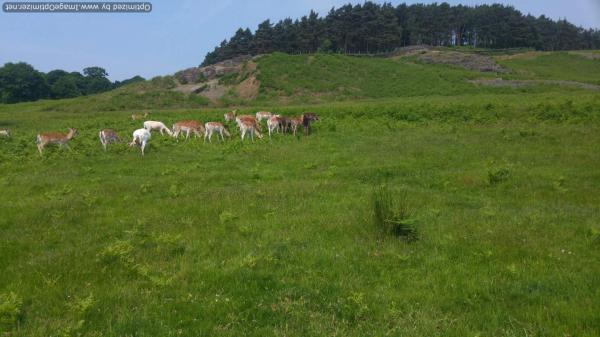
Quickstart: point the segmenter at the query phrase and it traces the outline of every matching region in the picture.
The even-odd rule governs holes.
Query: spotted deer
[[[99,138],[102,145],[105,151],[107,150],[107,145],[114,142],[121,142],[121,140],[117,133],[112,129],[104,129],[99,132]]]
[[[69,127],[69,132],[65,134],[66,133],[41,133],[37,135],[36,140],[38,150],[41,156],[43,154],[43,150],[46,145],[53,144],[58,144],[61,149],[64,145],[68,147],[68,142],[78,134],[78,130]]]
[[[207,138],[211,143],[212,141],[211,139],[214,132],[221,136],[222,141],[224,141],[224,134],[228,137],[232,136],[231,135],[223,125],[222,123],[216,122],[209,122],[205,124],[205,132],[204,141],[205,143]]]
[[[224,116],[224,118],[225,122],[233,122],[235,120],[237,112],[237,110],[233,110],[233,111],[225,113]]]
[[[201,123],[197,121],[193,120],[184,120],[173,124],[172,130],[173,132],[173,137],[179,140],[179,134],[184,132],[187,140],[192,132],[195,134],[196,138],[201,137],[205,134],[205,126]]]
[[[250,121],[241,121],[239,125],[240,129],[242,143],[244,139],[246,134],[246,133],[250,133],[250,137],[253,142],[254,140],[254,134],[256,134],[259,139],[262,139],[262,134],[257,130],[256,129],[256,123],[254,123]]]
[[[135,113],[131,115],[131,117],[133,121],[140,120],[143,118],[147,118],[148,117],[148,113],[147,112],[142,115],[140,114],[135,114]]]

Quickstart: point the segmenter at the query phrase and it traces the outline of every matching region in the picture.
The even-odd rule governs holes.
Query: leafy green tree
[[[0,70],[0,102],[5,103],[13,103],[29,101],[34,101],[40,99],[49,97],[49,88],[43,75],[27,63],[21,62],[19,63],[6,63]]]
[[[99,93],[107,91],[113,88],[113,85],[107,77],[108,73],[103,68],[99,67],[88,67],[83,69],[84,77],[83,81],[79,77],[79,83],[83,83],[83,87],[82,94],[86,95],[91,94]]]
[[[105,69],[95,66],[93,67],[88,67],[83,69],[83,74],[88,77],[97,78],[104,78],[108,77],[108,74]]]
[[[67,73],[65,76],[59,78],[51,87],[51,96],[56,99],[77,97],[83,94],[78,86],[77,77]]]

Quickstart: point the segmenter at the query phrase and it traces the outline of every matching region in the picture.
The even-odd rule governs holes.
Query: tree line
[[[332,8],[324,18],[314,12],[295,20],[288,18],[273,24],[268,20],[260,23],[254,33],[249,29],[238,29],[233,37],[224,41],[205,57],[202,65],[208,65],[242,55],[254,55],[278,51],[292,54],[321,52],[330,53],[379,53],[391,51],[399,47],[424,44],[435,46],[467,46],[498,49],[526,47],[547,51],[600,48],[600,30],[577,27],[564,19],[555,21],[543,15],[538,17],[523,14],[513,7],[497,4],[471,7],[462,5],[452,6],[447,3],[419,4],[408,5],[404,3],[394,7],[390,3],[378,4],[368,1],[362,4],[345,5],[339,8]]]
[[[83,74],[79,72],[69,72],[62,70],[53,70],[47,73],[40,72],[30,65],[21,61],[20,63],[7,63],[0,68],[0,103],[14,103],[39,100],[40,99],[54,99],[71,98],[79,96],[99,93],[114,89],[123,85],[144,80],[144,78],[137,76],[127,80],[111,82],[108,78],[108,74],[105,69],[98,67],[88,67],[83,70]]]

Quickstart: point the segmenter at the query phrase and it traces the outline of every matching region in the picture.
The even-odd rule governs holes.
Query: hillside
[[[325,54],[303,55],[290,55],[278,53],[251,58],[245,58],[215,66],[187,69],[172,76],[158,77],[149,81],[128,85],[107,93],[68,100],[36,102],[24,104],[32,109],[78,111],[148,110],[154,108],[200,108],[208,106],[290,104],[403,97],[416,97],[429,95],[492,94],[507,94],[559,92],[585,89],[593,91],[598,90],[600,69],[600,63],[596,52],[495,52],[490,56],[485,49],[473,50],[417,47],[386,57],[363,57]]]
[[[597,91],[600,63],[594,58],[595,52],[538,52],[507,50],[490,53],[484,49],[437,48],[417,46],[402,49],[386,57],[351,56],[332,54],[292,55],[277,53],[251,58],[242,58],[234,62],[219,63],[215,66],[188,69],[182,72],[185,76],[185,83],[198,82],[194,84],[179,85],[177,91],[185,91],[190,88],[218,104],[234,104],[238,105],[278,103],[283,104],[309,102],[313,103],[354,99],[369,99],[439,95],[506,93],[537,92],[583,88]]]

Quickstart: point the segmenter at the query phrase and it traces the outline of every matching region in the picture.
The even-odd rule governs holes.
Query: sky
[[[159,75],[168,75],[180,70],[199,65],[206,54],[223,40],[229,38],[240,27],[248,27],[254,31],[259,23],[268,18],[273,22],[287,17],[296,18],[307,14],[312,9],[325,16],[330,9],[348,3],[360,3],[364,1],[344,0],[145,0],[153,3],[152,13],[136,14],[23,14],[0,12],[0,64],[24,61],[45,72],[55,69],[79,71],[88,66],[100,66],[106,69],[111,80],[122,80],[138,75],[149,78]],[[538,16],[543,14],[554,19],[564,18],[583,28],[600,28],[600,0],[497,0],[493,1],[475,0],[445,1],[451,4],[476,5],[486,3],[499,3],[511,5],[523,12]],[[401,0],[389,2],[395,5],[399,3],[428,3],[436,1],[422,1]]]

